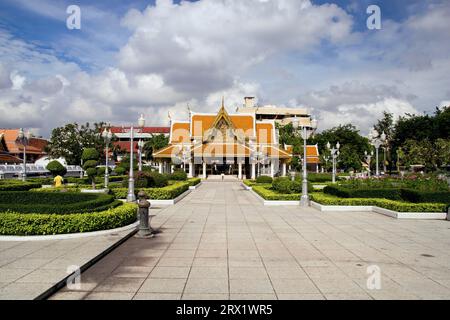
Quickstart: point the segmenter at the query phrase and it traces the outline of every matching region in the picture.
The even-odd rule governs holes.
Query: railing
[[[0,179],[16,177],[21,175],[23,171],[23,165],[0,165]],[[37,176],[44,175],[49,175],[50,173],[44,166],[40,166],[32,164],[27,164],[26,167],[27,175]],[[82,168],[79,166],[70,165],[66,167],[68,175],[79,174],[82,172]]]

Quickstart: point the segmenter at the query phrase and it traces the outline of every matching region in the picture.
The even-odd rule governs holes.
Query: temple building
[[[152,154],[154,158],[158,163],[160,173],[172,172],[175,167],[180,167],[187,171],[189,177],[199,176],[205,179],[210,175],[234,175],[241,179],[254,179],[258,176],[265,175],[273,177],[288,175],[290,163],[293,156],[291,146],[280,145],[274,118],[259,120],[255,112],[231,114],[227,113],[223,100],[218,114],[190,112],[189,121],[172,121],[170,127],[170,142],[169,146]],[[319,156],[317,146],[308,146],[307,153],[308,164],[313,164],[316,172],[318,170]],[[305,117],[305,122],[309,123],[310,119]]]
[[[13,163],[22,162],[23,156],[23,146],[17,142],[17,138],[19,134],[19,129],[4,129],[0,128],[0,152],[2,153],[2,157],[0,159],[0,163]],[[46,139],[35,137],[33,136],[29,141],[29,145],[26,147],[27,163],[32,163],[46,155],[45,147],[47,146],[48,142]]]

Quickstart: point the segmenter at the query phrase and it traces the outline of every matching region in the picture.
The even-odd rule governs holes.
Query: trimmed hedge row
[[[113,229],[123,227],[131,224],[135,222],[137,218],[137,206],[134,204],[123,204],[118,207],[105,211],[92,213],[78,214],[80,213],[62,215],[48,214],[25,214],[10,212],[4,213],[0,213],[0,235],[51,235],[60,234],[81,233]]]
[[[400,189],[348,189],[336,186],[326,186],[323,190],[324,193],[337,196],[343,198],[383,198],[393,200],[402,200],[401,193]]]
[[[104,211],[118,206],[121,202],[114,201],[114,197],[110,195],[102,194],[63,193],[59,193],[51,192],[47,193],[43,192],[31,192],[23,191],[21,192],[0,192],[0,212],[10,211],[22,213],[35,213],[56,214],[79,213]]]
[[[41,188],[42,184],[35,182],[24,182],[17,180],[2,180],[4,181],[0,181],[0,191],[27,191],[34,188]]]
[[[376,198],[394,200],[402,200],[414,203],[445,203],[450,204],[450,192],[441,191],[431,192],[427,192],[416,190],[399,188],[369,189],[365,188],[357,189],[349,189],[337,186],[328,186],[323,189],[324,193],[337,196],[343,198]]]
[[[269,184],[265,185],[254,185],[252,186],[252,190],[256,192],[259,195],[266,200],[275,201],[299,201],[300,199],[301,194],[299,193],[283,194],[271,189]]]
[[[386,199],[372,198],[341,198],[331,195],[320,193],[312,193],[310,196],[312,200],[323,205],[362,206],[376,206],[387,209],[399,212],[446,212],[448,205],[440,203],[411,203]]]
[[[188,180],[187,180],[190,186],[195,186],[201,183],[201,178],[192,178]]]
[[[135,190],[136,196],[140,190],[144,191],[147,195],[149,199],[156,200],[170,200],[174,199],[189,189],[190,183],[188,182],[178,182],[163,188],[140,188]],[[128,189],[126,188],[115,188],[110,191],[116,199],[124,199],[127,197]]]

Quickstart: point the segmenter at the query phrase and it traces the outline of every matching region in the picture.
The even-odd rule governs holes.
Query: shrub
[[[201,179],[199,178],[191,178],[193,179],[189,179],[188,182],[190,186],[195,186],[201,183]]]
[[[84,149],[82,154],[83,164],[83,169],[84,169],[92,184],[93,189],[95,189],[95,178],[97,174],[96,166],[97,166],[100,155],[98,151],[94,148],[88,148]]]
[[[332,175],[327,173],[308,173],[308,177],[307,175],[308,181],[315,183],[331,182],[332,180]]]
[[[123,167],[119,166],[115,168],[114,171],[116,174],[120,176],[125,174],[128,171]]]
[[[271,183],[273,182],[273,178],[268,176],[260,176],[256,178],[256,182],[258,183],[265,184]]]
[[[43,184],[36,182],[23,182],[19,180],[0,180],[0,191],[25,191],[30,190],[36,188],[41,188]]]
[[[300,194],[281,194],[274,190],[262,185],[254,185],[253,187],[252,185],[252,190],[256,192],[259,195],[266,200],[277,201],[300,201]]]
[[[46,168],[52,175],[54,177],[59,176],[57,175],[63,176],[67,173],[67,169],[58,161],[54,160],[54,161],[49,162]]]
[[[177,182],[171,185],[161,188],[139,188],[141,189],[136,188],[135,192],[136,194],[142,190],[147,193],[149,199],[156,200],[169,200],[174,199],[189,189],[190,183],[186,181],[187,182]],[[116,199],[124,199],[127,197],[128,189],[126,188],[116,188],[109,191],[114,195]]]
[[[300,178],[297,178],[293,181],[289,180],[291,179],[287,177],[281,177],[273,180],[272,187],[274,190],[280,193],[286,194],[297,193],[301,193],[302,191],[302,182]],[[308,190],[311,191],[313,190],[313,187],[312,183],[308,181]]]
[[[402,200],[400,189],[347,189],[342,187],[336,186],[326,186],[323,190],[324,193],[344,198],[383,198],[393,200]]]
[[[11,211],[22,213],[35,213],[58,214],[92,212],[102,211],[112,207],[116,207],[120,203],[114,202],[114,196],[102,194],[87,194],[79,193],[57,192],[24,192],[0,192],[0,212]]]
[[[447,204],[437,203],[422,203],[418,204],[405,202],[386,199],[368,198],[341,198],[334,196],[326,194],[320,193],[313,193],[310,195],[312,200],[323,205],[331,205],[360,206],[376,206],[387,209],[399,212],[446,212]]]
[[[450,204],[450,191],[442,191],[430,192],[420,191],[409,189],[401,189],[401,196],[404,200],[415,203],[424,203],[428,202],[435,203],[443,203]]]
[[[175,171],[170,175],[170,180],[179,181],[185,181],[187,180],[187,176],[186,172],[179,170]]]
[[[145,172],[145,174],[148,180],[148,187],[153,188],[161,188],[167,186],[169,180],[167,175],[164,175],[157,172]]]
[[[0,213],[0,234],[5,235],[48,235],[61,234],[80,233],[111,229],[123,227],[136,221],[136,204],[123,204],[115,208],[100,212],[78,214],[80,213],[63,215],[51,214],[24,214],[12,212]]]

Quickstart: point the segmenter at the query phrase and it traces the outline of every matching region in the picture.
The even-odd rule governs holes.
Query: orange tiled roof
[[[192,117],[192,137],[201,138],[205,138],[205,132],[211,128],[214,123],[216,119],[217,115],[210,115],[194,114]],[[254,133],[254,120],[252,116],[248,115],[230,115],[229,117],[235,129],[240,131],[244,133],[246,137],[251,137]]]
[[[170,134],[171,139],[170,143],[190,143],[190,124],[188,123],[180,122],[176,122],[172,124],[171,131],[171,136]]]
[[[270,144],[274,143],[273,139],[274,127],[272,123],[256,123],[257,143],[260,144]]]
[[[0,134],[4,134],[3,135],[7,150],[10,153],[15,154],[23,152],[23,146],[15,142],[19,133],[19,129],[0,129]],[[48,143],[48,141],[44,139],[38,138],[31,138],[28,146],[27,147],[27,153],[32,154],[45,155],[45,148]]]

